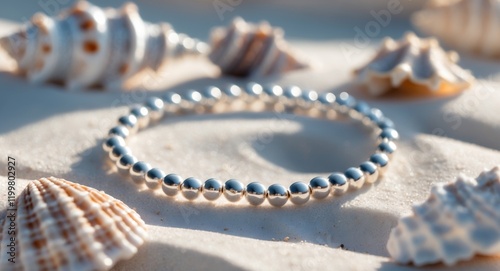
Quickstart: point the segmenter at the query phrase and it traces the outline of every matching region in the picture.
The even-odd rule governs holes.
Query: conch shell
[[[477,179],[469,178],[462,176],[458,177],[455,182],[446,184],[439,184],[432,188],[430,196],[424,203],[414,206],[412,215],[402,218],[397,225],[391,232],[387,247],[392,258],[396,261],[402,263],[412,262],[418,266],[440,262],[450,266],[461,260],[468,260],[476,254],[485,255],[500,255],[500,169],[496,167],[491,170],[482,172]]]
[[[422,39],[418,37],[413,33],[407,33],[403,39],[396,41],[390,38],[386,38],[381,47],[373,59],[364,66],[355,71],[357,83],[366,87],[371,95],[376,96],[382,95],[391,90],[396,90],[398,93],[411,96],[428,95],[448,95],[461,91],[470,87],[474,81],[474,78],[469,71],[463,69],[457,65],[458,59],[458,55],[454,52],[446,52],[440,47],[438,42],[434,39]]]
[[[459,50],[483,55],[489,57],[500,57],[500,35],[498,34],[500,30],[500,0],[456,0],[454,1],[439,1],[435,4],[432,0],[426,9],[416,12],[413,16],[412,20],[414,25],[420,30],[425,33],[437,37],[446,44]]]
[[[30,182],[15,201],[15,210],[9,209],[6,216],[1,224],[0,233],[0,270],[6,271],[41,270],[53,271],[70,270],[88,271],[93,270],[108,270],[120,260],[131,258],[137,251],[138,247],[142,245],[146,236],[145,225],[137,213],[121,202],[97,190],[61,179],[50,177]],[[11,255],[13,246],[15,254]],[[13,258],[14,263],[8,259]],[[10,228],[15,228],[15,232]]]
[[[26,75],[30,81],[37,83],[44,82],[56,82],[65,84],[69,89],[74,89],[98,86],[106,88],[121,88],[125,80],[129,78],[146,68],[158,70],[163,64],[186,55],[197,55],[207,50],[206,44],[194,40],[183,34],[176,33],[170,25],[165,23],[155,24],[144,22],[139,15],[137,6],[132,3],[126,3],[121,9],[101,8],[84,1],[78,1],[73,7],[63,11],[58,16],[49,17],[41,13],[35,14],[27,25],[23,26],[19,32],[0,38],[0,44],[17,63],[19,73]]]
[[[209,55],[210,60],[219,67],[224,74],[246,77],[244,76],[253,77],[279,75],[290,71],[309,67],[309,64],[302,59],[292,50],[284,39],[283,29],[271,27],[267,22],[263,22],[258,25],[251,24],[238,17],[234,19],[229,27],[218,27],[211,31],[211,51]]]

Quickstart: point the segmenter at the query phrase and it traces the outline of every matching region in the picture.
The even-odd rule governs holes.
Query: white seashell
[[[427,8],[415,13],[412,19],[415,26],[424,33],[437,37],[446,44],[459,50],[481,54],[490,57],[500,57],[500,35],[497,34],[500,30],[500,0],[456,0],[454,1],[442,1],[432,2]]]
[[[456,64],[458,60],[458,55],[454,52],[446,52],[440,47],[438,42],[434,39],[422,39],[418,37],[413,33],[407,33],[403,39],[396,41],[390,38],[386,38],[376,55],[370,62],[355,71],[357,76],[356,83],[366,86],[370,94],[374,96],[382,95],[391,90],[395,90],[410,95],[430,94],[441,95],[454,93],[469,88],[474,81],[474,78],[469,71],[463,69]]]
[[[197,55],[206,50],[206,44],[194,40],[183,34],[176,33],[170,25],[165,23],[155,24],[144,22],[139,15],[137,5],[128,2],[119,10],[109,8],[105,9],[93,5],[84,1],[78,1],[72,8],[65,10],[55,17],[49,17],[41,13],[35,14],[30,23],[26,25],[18,32],[0,39],[0,45],[17,61],[19,73],[26,74],[29,80],[37,83],[50,81],[64,83],[71,89],[98,86],[106,88],[119,88],[123,86],[124,81],[147,67],[157,71],[161,65],[172,60],[187,55]]]
[[[401,263],[407,263],[412,262],[418,266],[440,262],[444,262],[447,265],[454,265],[457,261],[471,259],[475,254],[484,255],[500,255],[500,170],[498,166],[491,170],[482,172],[477,179],[469,178],[462,176],[458,177],[455,182],[446,184],[438,184],[432,188],[430,197],[422,204],[413,206],[413,215],[401,218],[399,223],[391,232],[387,246],[389,252],[392,258]]]
[[[238,17],[234,19],[229,27],[219,27],[214,29],[211,33],[211,46],[212,50],[209,56],[213,63],[220,67],[221,71],[225,74],[250,77],[278,75],[290,71],[305,68],[310,65],[300,58],[292,50],[284,39],[283,29],[271,27],[267,22],[263,22],[258,25],[251,24]]]
[[[92,270],[108,270],[120,260],[130,258],[137,252],[137,248],[142,245],[146,236],[145,225],[137,213],[121,202],[95,189],[60,179],[49,177],[30,182],[17,199],[14,224],[16,229],[15,235],[10,232],[11,219],[8,215],[3,221],[0,236],[0,270],[5,271],[40,270],[77,270],[81,271]],[[10,255],[6,251],[11,238],[15,238],[15,264],[9,261]],[[6,211],[9,216],[11,211]]]

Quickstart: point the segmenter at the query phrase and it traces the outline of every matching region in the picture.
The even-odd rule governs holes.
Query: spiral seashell
[[[461,91],[470,87],[474,81],[474,78],[469,71],[463,69],[457,65],[458,59],[458,55],[454,52],[445,52],[440,46],[436,39],[422,39],[418,37],[413,33],[407,33],[403,39],[396,41],[390,38],[386,38],[381,47],[373,59],[363,67],[355,70],[356,78],[356,83],[366,87],[370,94],[374,96],[378,96],[394,90],[401,94],[410,96],[427,95],[448,95]]]
[[[454,265],[457,261],[471,259],[475,254],[486,255],[500,255],[500,170],[498,166],[491,170],[482,172],[476,179],[459,176],[454,183],[438,184],[432,188],[430,196],[424,203],[414,206],[412,215],[400,219],[399,223],[391,232],[387,246],[388,251],[394,260],[401,263],[407,263],[412,262],[418,266],[440,262],[444,262],[447,265]]]
[[[1,223],[0,234],[0,270],[4,271],[41,270],[51,271],[74,270],[84,271],[89,270],[108,270],[120,260],[131,258],[137,251],[138,247],[142,245],[146,236],[145,225],[137,213],[121,202],[95,189],[61,179],[50,177],[30,182],[16,200],[16,210],[7,209],[7,215]],[[15,250],[15,255],[9,255],[13,243]],[[15,263],[8,260],[13,256]],[[10,228],[15,227],[15,234]]]
[[[412,19],[413,23],[418,29],[427,34],[437,37],[446,44],[461,51],[471,52],[489,57],[500,57],[500,37],[498,33],[500,30],[500,0],[455,0],[453,1],[431,1],[427,8],[415,13]]]
[[[139,15],[137,5],[127,2],[121,9],[101,8],[84,1],[78,1],[72,8],[62,11],[58,16],[49,17],[41,13],[35,14],[27,25],[23,26],[21,30],[8,36],[0,38],[0,44],[17,63],[19,73],[26,75],[30,81],[37,83],[44,82],[56,82],[65,84],[70,89],[100,86],[106,88],[121,88],[125,80],[147,68],[157,71],[163,64],[187,55],[197,55],[206,51],[207,45],[182,34],[176,33],[170,25],[165,23],[154,24],[143,21]]]
[[[246,77],[269,76],[282,74],[290,71],[309,67],[309,64],[297,56],[292,50],[284,39],[283,29],[271,27],[267,22],[263,22],[258,25],[251,24],[238,17],[234,19],[229,27],[219,27],[214,29],[211,33],[211,51],[209,55],[210,60],[219,67],[224,74]]]

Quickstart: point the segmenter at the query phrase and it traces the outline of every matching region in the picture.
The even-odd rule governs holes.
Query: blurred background
[[[393,36],[399,36],[412,27],[407,19],[411,13],[423,5],[426,1],[398,0],[285,0],[266,1],[262,0],[138,0],[134,1],[139,7],[143,19],[153,22],[165,21],[171,23],[177,31],[184,32],[201,39],[207,39],[211,28],[218,25],[225,25],[238,15],[246,20],[255,22],[263,20],[269,21],[272,25],[284,28],[286,32],[286,36],[291,39],[312,39],[319,40],[342,39],[352,39],[356,34],[355,27],[364,28],[369,21],[376,20],[373,14],[384,14],[391,6],[399,12],[390,14],[390,31],[383,26],[375,38],[381,38],[389,34]],[[34,1],[10,2],[0,9],[0,18],[18,22],[26,21],[36,12],[43,12],[49,15],[57,14],[60,10],[71,6],[76,0],[38,0]],[[89,1],[100,6],[117,7],[128,1],[120,0],[111,0],[107,1]]]

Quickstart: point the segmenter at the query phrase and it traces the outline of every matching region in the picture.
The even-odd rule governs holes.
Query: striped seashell
[[[131,258],[146,238],[145,225],[138,214],[120,201],[92,188],[61,179],[50,177],[30,182],[16,200],[16,211],[7,210],[7,215],[1,224],[0,233],[0,270],[5,271],[51,271],[74,270],[84,271],[89,270],[108,270],[120,260]],[[8,260],[11,256],[8,245],[13,243],[15,247],[15,264]],[[15,233],[9,230],[13,223],[16,229]]]
[[[455,52],[445,52],[435,39],[422,39],[418,37],[413,33],[407,33],[403,39],[396,41],[390,38],[386,38],[381,47],[374,57],[365,65],[355,71],[356,77],[355,82],[360,85],[364,86],[372,96],[379,96],[391,91],[408,96],[431,95],[448,95],[457,93],[470,87],[475,80],[469,71],[463,69],[457,65],[459,57]]]
[[[413,214],[400,219],[397,226],[392,230],[388,241],[387,248],[392,258],[399,263],[413,263],[418,266],[442,262],[448,265],[452,265],[461,260],[471,259],[475,255],[485,255],[496,256],[500,255],[500,168],[496,167],[491,170],[482,172],[476,179],[460,176],[452,183],[445,184],[441,183],[432,188],[429,198],[423,203],[413,207]]]
[[[238,17],[234,19],[229,27],[219,27],[214,29],[211,33],[211,51],[209,55],[210,60],[215,64],[220,67],[222,73],[235,76],[252,77],[279,75],[291,71],[309,67],[309,64],[302,59],[292,50],[284,39],[284,34],[282,29],[271,27],[267,22],[263,22],[258,25],[251,24]]]
[[[36,83],[45,82],[56,82],[64,84],[70,89],[76,89],[90,87],[121,88],[127,79],[147,68],[157,71],[163,64],[187,55],[198,55],[207,50],[206,44],[190,38],[183,34],[176,33],[170,25],[165,23],[154,24],[143,21],[138,12],[137,6],[132,3],[127,3],[119,10],[110,8],[104,9],[83,1],[78,1],[73,7],[63,11],[58,16],[49,17],[41,13],[35,14],[29,23],[16,33],[0,38],[0,44],[18,64],[18,72],[27,76],[29,80]]]
[[[489,57],[500,57],[500,35],[497,34],[500,30],[500,0],[461,0],[445,1],[442,0],[438,1],[431,1],[426,8],[415,13],[412,18],[413,24],[420,30],[426,34],[435,36],[448,45],[458,50],[483,55]]]

